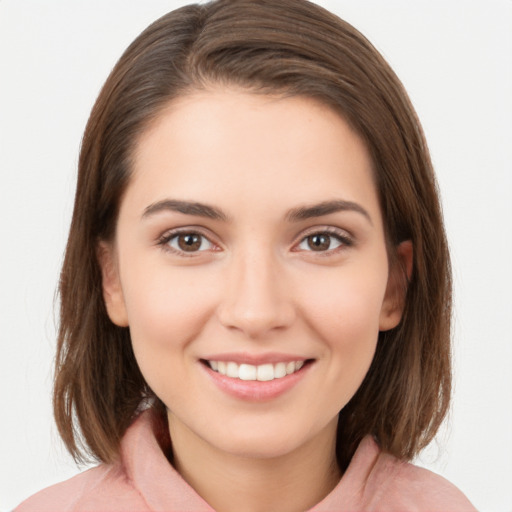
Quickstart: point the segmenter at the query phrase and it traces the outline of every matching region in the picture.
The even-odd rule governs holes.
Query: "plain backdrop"
[[[434,445],[417,461],[453,481],[483,511],[512,511],[512,125],[512,0],[344,0],[318,1],[360,29],[382,52],[405,84],[424,126],[440,184],[454,267],[455,293],[454,341],[455,371],[454,401],[450,418]],[[187,2],[167,0],[0,0],[0,373],[2,394],[0,424],[0,511],[10,510],[29,494],[79,472],[62,447],[53,424],[50,399],[56,323],[54,295],[72,208],[78,151],[87,116],[105,78],[124,48],[155,18]]]

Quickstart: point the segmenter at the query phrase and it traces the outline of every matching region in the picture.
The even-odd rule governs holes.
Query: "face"
[[[328,442],[334,439],[338,414],[358,389],[373,359],[379,332],[397,326],[400,316],[394,281],[390,276],[382,219],[372,174],[372,162],[363,143],[338,114],[311,99],[269,97],[237,91],[216,90],[188,95],[170,104],[138,142],[132,178],[121,204],[114,243],[102,246],[104,294],[109,314],[115,324],[129,326],[136,359],[148,384],[168,408],[171,433],[223,452],[253,457],[272,457],[291,453],[310,442]]]

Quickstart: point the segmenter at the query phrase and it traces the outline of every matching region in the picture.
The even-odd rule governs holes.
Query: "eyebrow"
[[[203,203],[169,199],[166,199],[149,205],[144,211],[142,218],[146,218],[155,214],[165,211],[173,211],[189,215],[204,217],[215,220],[226,221],[228,220],[228,216],[221,210],[215,207]]]
[[[291,210],[287,213],[286,218],[291,222],[296,222],[343,211],[352,211],[362,215],[373,225],[371,217],[367,210],[357,203],[351,201],[341,200],[331,200],[308,206],[298,207]]]
[[[164,211],[173,211],[188,215],[198,216],[226,222],[229,221],[229,216],[220,209],[203,203],[180,200],[169,199],[165,199],[149,205],[144,211],[142,218],[146,218]],[[352,211],[362,215],[373,225],[372,220],[367,210],[357,203],[351,201],[341,200],[331,200],[308,206],[302,206],[289,210],[285,216],[286,220],[290,222],[295,222],[323,216],[342,211]]]

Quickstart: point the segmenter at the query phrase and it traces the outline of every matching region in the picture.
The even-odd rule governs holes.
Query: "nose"
[[[233,258],[229,270],[226,274],[227,281],[223,284],[222,300],[218,308],[218,317],[221,324],[228,329],[240,331],[249,338],[262,338],[271,332],[289,327],[295,319],[295,310],[289,288],[287,287],[283,273],[272,254],[263,254],[263,251],[248,251]]]

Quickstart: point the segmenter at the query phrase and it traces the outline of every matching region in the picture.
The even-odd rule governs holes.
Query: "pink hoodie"
[[[164,456],[152,431],[150,413],[145,411],[128,429],[122,441],[120,461],[113,465],[103,464],[88,470],[66,481],[43,490],[23,502],[14,512],[41,512],[118,511],[213,512],[212,508],[185,482]],[[382,453],[372,438],[368,436],[360,444],[347,470],[334,490],[309,512],[374,511],[430,511],[452,512],[476,510],[458,489],[443,478],[429,471],[401,461],[388,454]]]

